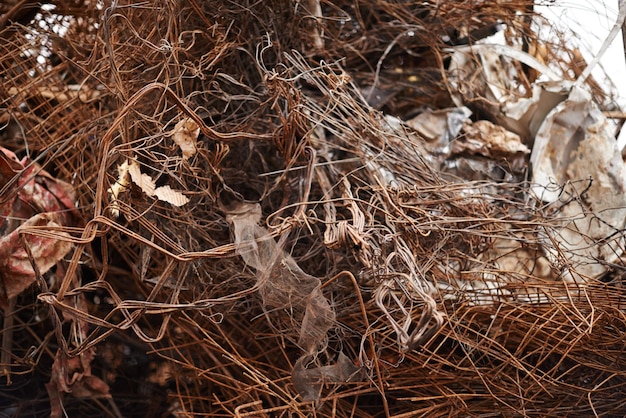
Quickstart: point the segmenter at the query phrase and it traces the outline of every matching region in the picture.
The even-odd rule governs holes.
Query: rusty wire
[[[529,198],[523,174],[513,181],[463,181],[432,163],[419,135],[384,115],[405,119],[421,107],[445,108],[453,105],[445,73],[447,47],[475,42],[505,24],[509,43],[539,48],[565,68],[578,68],[557,51],[566,45],[543,45],[534,32],[532,2],[316,2],[222,2],[161,0],[148,2],[55,2],[56,8],[39,11],[46,25],[13,24],[1,31],[2,146],[31,159],[74,188],[79,216],[64,227],[24,228],[23,234],[71,240],[74,249],[56,269],[16,301],[9,359],[3,373],[14,380],[14,403],[24,411],[49,408],[45,387],[56,357],[92,356],[91,369],[111,390],[96,406],[65,393],[60,399],[67,413],[107,416],[396,416],[615,416],[625,411],[626,365],[623,358],[624,294],[619,276],[612,282],[564,283],[559,269],[567,269],[567,253],[548,261],[541,249],[549,232],[563,225],[552,207]],[[351,375],[310,384],[316,401],[304,401],[292,376],[303,355],[300,306],[266,306],[257,287],[257,269],[242,260],[227,219],[228,209],[244,202],[258,202],[263,216],[260,226],[301,269],[321,282],[317,288],[333,308],[335,322],[301,371],[306,376],[340,376],[327,372],[346,355]],[[123,161],[136,161],[146,174],[185,193],[190,202],[178,208],[146,195],[133,183],[114,200],[110,192]],[[189,117],[201,128],[196,154],[185,160],[168,134],[181,119]],[[476,113],[488,119],[493,109],[477,87],[465,97]],[[26,402],[22,385],[38,386],[37,399]],[[529,86],[537,75],[528,70],[521,85]],[[595,86],[596,100],[602,104],[609,99]],[[289,268],[282,252],[273,255]],[[3,199],[17,191],[3,188]]]

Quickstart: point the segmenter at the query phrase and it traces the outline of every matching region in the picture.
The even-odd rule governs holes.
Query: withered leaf
[[[0,307],[6,308],[8,299],[18,295],[26,289],[35,281],[36,277],[27,252],[23,246],[19,235],[24,229],[32,227],[56,227],[60,225],[55,213],[42,213],[31,218],[14,231],[0,239],[0,279],[3,291],[0,295]],[[26,233],[25,239],[40,273],[45,273],[68,253],[73,246],[70,242]]]
[[[185,118],[177,123],[174,128],[172,137],[174,141],[180,148],[184,159],[186,160],[196,153],[196,143],[200,132],[200,128],[195,121],[189,118]]]
[[[137,185],[147,195],[151,197],[155,197],[160,200],[171,204],[171,205],[179,207],[184,205],[190,201],[181,191],[175,190],[167,185],[156,188],[156,183],[148,174],[142,173],[139,165],[135,160],[129,163],[127,161],[118,167],[119,177],[118,182],[109,191],[115,199],[120,191],[127,183],[124,178],[127,172],[133,183]]]

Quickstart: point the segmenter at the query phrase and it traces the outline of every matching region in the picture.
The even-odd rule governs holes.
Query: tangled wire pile
[[[533,192],[528,161],[534,135],[526,133],[513,151],[487,145],[480,132],[511,139],[479,70],[464,79],[454,75],[454,52],[500,31],[508,45],[546,63],[564,79],[576,79],[584,69],[575,50],[539,40],[532,0],[455,2],[315,1],[69,1],[59,0],[39,7],[7,6],[0,24],[2,150],[0,161],[2,251],[6,260],[20,259],[20,276],[12,260],[0,264],[2,316],[2,416],[234,416],[401,417],[424,416],[622,416],[626,411],[626,371],[622,274],[623,229],[613,228],[604,238],[586,237],[585,247],[601,248],[589,261],[557,239],[574,222],[559,211],[568,205],[588,208],[589,178],[550,185],[559,198],[549,203]],[[473,114],[445,146],[431,140],[414,118],[465,105]],[[532,66],[510,61],[516,70],[514,96],[529,98],[539,74]],[[601,110],[612,110],[612,98],[589,79],[585,84]],[[588,274],[584,266],[600,264],[602,274]],[[474,55],[464,69],[486,65]],[[602,214],[591,211],[595,223],[605,222]]]

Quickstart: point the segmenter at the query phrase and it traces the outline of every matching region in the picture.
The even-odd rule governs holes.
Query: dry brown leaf
[[[58,350],[55,357],[51,372],[50,380],[46,385],[50,400],[51,408],[51,412],[50,416],[54,418],[60,418],[67,415],[63,413],[63,393],[71,393],[74,397],[81,398],[95,398],[110,397],[110,388],[105,382],[91,373],[91,363],[95,355],[95,350],[92,348],[83,352],[80,356],[74,357],[70,357]]]
[[[35,281],[36,277],[27,252],[23,246],[20,237],[20,232],[27,227],[53,227],[60,226],[54,213],[43,213],[35,216],[27,221],[20,227],[0,240],[0,279],[3,291],[0,297],[0,307],[6,307],[7,300],[18,295],[27,288]],[[27,234],[25,238],[40,273],[45,273],[68,253],[72,247],[71,242]]]
[[[117,167],[118,173],[118,178],[116,182],[110,187],[108,191],[111,197],[112,202],[111,205],[111,213],[115,218],[119,217],[120,207],[119,209],[119,204],[117,201],[119,195],[123,190],[129,186],[128,174],[129,168],[128,160]]]
[[[154,192],[154,196],[156,196],[159,200],[164,201],[178,207],[182,206],[189,202],[189,198],[186,197],[182,192],[171,189],[171,187],[166,185],[167,186],[158,187]]]
[[[128,169],[131,179],[136,185],[140,187],[143,192],[149,196],[154,196],[156,187],[154,180],[148,175],[141,172],[139,164],[135,161],[132,161],[129,165]]]
[[[6,193],[7,196],[0,205],[0,227],[4,225],[7,219],[13,218],[14,224],[19,223],[18,219],[30,219],[35,213],[56,212],[59,223],[66,225],[71,217],[78,214],[75,205],[75,192],[72,185],[54,177],[42,169],[40,165],[32,162],[26,157],[21,160],[11,151],[0,146],[0,187],[6,187],[11,182],[11,187],[17,193]],[[13,227],[9,227],[9,232],[15,228]]]
[[[119,176],[117,182],[108,190],[114,200],[117,199],[119,194],[123,188],[128,186],[126,175],[130,175],[131,181],[139,187],[147,195],[151,197],[155,197],[160,200],[171,204],[171,205],[179,207],[184,205],[190,201],[181,191],[174,190],[168,185],[157,187],[155,182],[148,174],[142,173],[139,164],[135,161],[126,161],[118,167],[118,172]],[[116,216],[120,212],[114,201],[113,211]]]
[[[183,157],[186,160],[196,153],[196,143],[200,132],[200,128],[195,121],[189,118],[185,118],[177,123],[174,127],[172,137],[174,141],[181,149]]]

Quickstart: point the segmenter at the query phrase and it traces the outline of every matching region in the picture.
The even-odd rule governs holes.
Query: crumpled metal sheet
[[[485,109],[500,126],[521,136],[525,145],[531,147],[532,186],[530,191],[537,199],[551,204],[559,223],[556,230],[548,229],[544,237],[544,250],[554,266],[559,268],[564,280],[573,281],[600,277],[622,256],[624,246],[623,229],[626,225],[626,169],[611,126],[589,94],[580,84],[562,80],[547,67],[530,55],[505,45],[482,44],[451,49],[450,79],[458,92],[452,97],[458,106],[478,95],[492,104]],[[532,95],[518,91],[519,87],[513,84],[517,77],[518,66],[514,65],[515,61],[528,65],[542,74],[540,80],[531,85]]]
[[[502,113],[497,117],[498,121],[502,126],[526,139],[530,146],[532,145],[533,139],[536,135],[539,128],[548,114],[554,107],[567,98],[570,86],[561,81],[547,81],[533,84],[532,98],[521,98],[504,102],[502,108]]]
[[[509,157],[518,154],[524,155],[530,153],[528,147],[522,143],[519,135],[509,131],[502,127],[485,120],[481,120],[474,122],[466,122],[463,126],[464,135],[461,141],[455,141],[454,148],[454,153],[467,152],[471,154],[479,154],[488,157],[497,158],[505,156]]]
[[[486,120],[481,120],[474,122],[468,121],[464,123],[462,133],[452,144],[451,149],[452,158],[446,161],[448,171],[462,178],[469,180],[495,180],[514,181],[521,178],[527,167],[529,150],[518,135]]]
[[[608,122],[587,91],[574,85],[568,98],[553,109],[547,116],[537,133],[531,156],[533,174],[531,192],[540,200],[554,204],[563,223],[559,231],[546,237],[546,248],[556,264],[563,264],[563,278],[571,281],[598,277],[606,272],[609,264],[617,261],[623,252],[624,244],[623,230],[626,225],[626,169],[613,134]],[[568,260],[561,260],[564,254]]]
[[[467,122],[472,114],[471,110],[464,106],[462,107],[426,111],[407,121],[406,124],[418,132],[425,141],[425,147],[431,152],[437,154],[448,154],[450,150],[449,145],[458,135],[461,131],[465,122]]]
[[[449,70],[451,84],[457,88],[457,93],[452,96],[455,103],[460,106],[468,96],[479,95],[488,103],[493,103],[486,109],[495,121],[506,129],[519,135],[527,143],[532,145],[532,139],[546,116],[555,106],[567,97],[571,83],[566,83],[548,67],[529,54],[509,46],[493,44],[480,44],[450,49],[453,53]],[[520,86],[517,66],[512,63],[516,61],[527,65],[542,74],[541,81],[533,83],[532,92],[526,91]]]

